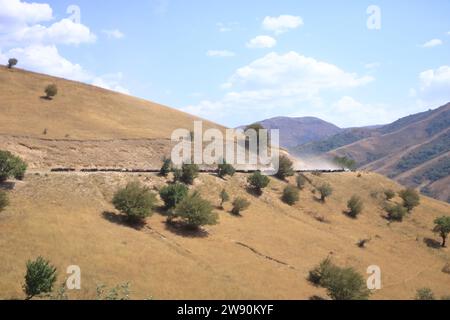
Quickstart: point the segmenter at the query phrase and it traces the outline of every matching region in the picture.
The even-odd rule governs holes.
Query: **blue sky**
[[[65,1],[33,0],[41,4],[17,0],[0,0],[0,38],[0,63],[12,56],[18,56],[20,67],[94,84],[168,105],[233,127],[275,116],[316,116],[344,127],[386,123],[403,116],[439,106],[450,100],[450,2],[417,0],[375,1],[300,1],[296,0],[268,1],[155,0],[141,1],[97,0]],[[370,5],[378,6],[381,19],[379,29],[369,29],[366,24],[374,12],[366,13]],[[66,12],[70,4],[80,7],[80,20]]]

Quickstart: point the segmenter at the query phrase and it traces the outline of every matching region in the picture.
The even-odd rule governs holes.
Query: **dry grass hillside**
[[[127,282],[131,284],[131,298],[182,299],[307,299],[313,295],[326,296],[324,291],[311,285],[306,279],[309,270],[329,255],[338,265],[355,267],[363,275],[369,265],[381,266],[383,288],[372,295],[371,299],[412,299],[417,288],[429,287],[439,296],[450,295],[450,275],[441,271],[450,260],[449,249],[433,248],[439,238],[432,233],[433,218],[450,214],[450,205],[422,196],[421,205],[402,223],[388,223],[381,208],[380,193],[386,188],[400,189],[399,185],[378,174],[364,173],[360,177],[355,173],[308,175],[314,185],[329,181],[335,192],[324,204],[316,200],[313,186],[308,184],[302,192],[300,202],[292,207],[286,205],[279,199],[286,182],[273,179],[263,195],[258,198],[246,193],[246,177],[243,173],[225,180],[206,174],[197,179],[193,187],[213,203],[219,205],[219,191],[226,188],[232,197],[245,196],[251,201],[251,208],[240,217],[231,216],[229,205],[225,205],[225,211],[216,209],[220,216],[220,224],[206,228],[207,233],[202,236],[186,233],[178,229],[168,228],[161,210],[148,220],[145,228],[138,230],[122,224],[110,202],[114,191],[131,180],[138,179],[155,190],[167,183],[166,179],[150,174],[131,175],[121,174],[28,174],[23,182],[17,182],[11,193],[11,204],[0,216],[0,253],[2,260],[0,267],[0,298],[23,298],[22,286],[26,260],[42,255],[51,260],[59,269],[59,283],[65,279],[65,270],[68,265],[80,265],[82,272],[82,291],[69,293],[70,298],[95,298],[96,285],[102,283],[111,286]],[[355,193],[363,198],[366,207],[357,221],[344,215],[346,201]],[[371,239],[366,248],[359,248],[356,243],[362,239]]]

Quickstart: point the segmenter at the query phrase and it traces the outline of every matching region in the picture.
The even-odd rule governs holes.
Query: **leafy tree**
[[[307,181],[305,177],[301,174],[299,174],[296,178],[296,182],[298,189],[302,190],[305,186]]]
[[[250,206],[250,202],[246,199],[245,198],[237,197],[233,202],[232,214],[236,215],[240,215],[242,211],[246,210]]]
[[[286,178],[294,175],[293,163],[287,156],[283,155],[279,158],[279,168],[276,177],[282,180],[285,180]]]
[[[428,288],[420,288],[422,289],[418,289],[416,293],[415,300],[436,300],[434,294],[432,290]]]
[[[230,200],[230,196],[229,195],[226,191],[227,190],[223,189],[220,194],[221,204],[219,205],[223,208],[224,203],[229,201]]]
[[[180,178],[181,182],[182,182],[186,184],[192,185],[194,181],[198,176],[199,172],[199,167],[195,164],[183,164],[182,169],[182,173]]]
[[[218,166],[217,173],[220,178],[223,178],[228,175],[228,176],[232,176],[235,174],[235,170],[233,166],[224,162],[223,164],[219,164]]]
[[[324,202],[325,202],[326,198],[332,195],[333,190],[330,184],[326,183],[318,187],[317,189],[319,192],[321,196],[321,201]]]
[[[50,264],[50,262],[39,256],[35,261],[28,261],[26,265],[27,271],[25,277],[25,283],[23,288],[28,300],[38,295],[45,293],[49,293],[53,290],[53,286],[55,282],[57,277],[56,268]]]
[[[352,159],[345,157],[340,157],[336,156],[333,160],[336,164],[344,168],[350,169],[351,170],[355,170],[356,168],[356,162]]]
[[[203,199],[197,191],[186,197],[176,206],[175,211],[175,216],[179,218],[185,222],[188,227],[193,229],[197,229],[201,226],[208,225],[214,225],[218,223],[218,217],[217,213],[213,212],[213,208],[209,201]]]
[[[395,196],[395,192],[391,189],[386,189],[384,192],[385,196],[388,201],[393,199]]]
[[[175,208],[177,204],[183,200],[187,195],[189,190],[187,186],[183,184],[179,183],[175,183],[164,187],[161,189],[159,193],[162,200],[164,201],[166,209],[170,209]]]
[[[260,171],[258,171],[254,173],[249,177],[248,178],[248,184],[249,182],[251,188],[259,195],[263,194],[262,193],[262,189],[266,188],[271,180],[267,177],[268,176],[262,175]]]
[[[395,204],[397,205],[386,205],[385,209],[388,214],[388,219],[392,221],[397,221],[401,222],[407,213],[407,210],[401,205],[399,204]]]
[[[403,204],[406,209],[410,212],[417,206],[420,204],[420,197],[417,191],[411,188],[407,188],[409,189],[402,190],[399,194],[400,196],[403,200]]]
[[[159,174],[164,177],[167,177],[170,172],[172,169],[172,162],[170,158],[164,158],[163,160],[163,164],[160,170]]]
[[[8,68],[10,69],[16,65],[17,65],[18,61],[16,58],[10,58],[8,61]]]
[[[355,218],[362,212],[364,205],[362,200],[359,196],[353,195],[347,204],[348,210],[349,208],[348,214],[350,217]]]
[[[25,172],[27,168],[27,164],[19,157],[15,156],[8,151],[0,151],[0,183],[6,181],[8,178],[13,177],[19,180],[23,179]]]
[[[299,199],[299,189],[293,186],[289,185],[287,186],[286,186],[283,192],[282,199],[282,201],[291,206],[295,204]]]
[[[450,216],[445,216],[438,218],[434,221],[435,225],[433,231],[441,236],[442,240],[442,247],[446,247],[446,240],[450,232]]]
[[[6,192],[2,190],[0,190],[0,212],[4,210],[9,204],[9,201],[8,196]]]
[[[156,202],[156,197],[154,193],[150,191],[148,187],[142,186],[138,181],[134,181],[127,184],[126,188],[119,189],[115,194],[113,198],[112,202],[116,209],[126,215],[131,222],[136,222],[141,221],[146,218],[152,215]]]
[[[48,99],[52,99],[53,97],[57,95],[58,91],[58,89],[56,85],[54,84],[49,84],[45,89],[46,98]]]

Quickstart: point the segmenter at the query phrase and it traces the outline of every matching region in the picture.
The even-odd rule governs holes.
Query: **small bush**
[[[248,178],[248,182],[250,186],[258,195],[262,195],[262,190],[267,187],[270,182],[270,178],[266,176],[261,174],[262,173],[258,171],[254,173],[249,177]]]
[[[387,205],[386,204],[385,209],[388,214],[388,219],[392,221],[396,221],[401,222],[407,213],[407,210],[402,205],[398,204],[394,205]]]
[[[182,169],[181,177],[180,178],[181,182],[185,183],[186,184],[191,185],[195,182],[193,181],[198,177],[199,171],[199,167],[195,164],[183,164]]]
[[[277,174],[276,172],[276,177],[282,180],[285,180],[286,178],[294,175],[293,163],[287,156],[283,155],[279,158],[279,168]]]
[[[124,188],[117,191],[114,196],[112,202],[116,209],[126,215],[128,219],[132,222],[136,222],[141,221],[146,218],[152,215],[156,202],[156,197],[154,193],[150,191],[147,187],[143,186],[137,181],[130,183]]]
[[[224,203],[229,201],[230,199],[230,197],[228,193],[227,193],[225,189],[223,189],[220,194],[221,203],[220,205],[222,209],[224,204]]]
[[[30,299],[40,294],[49,293],[53,290],[53,286],[56,280],[57,276],[56,272],[56,268],[50,264],[50,262],[39,256],[35,261],[28,261],[26,265],[27,270],[25,277],[25,283],[23,287],[24,291],[27,295],[27,299]]]
[[[5,181],[9,178],[14,177],[15,179],[22,180],[25,174],[27,168],[27,164],[20,158],[14,155],[8,151],[0,151],[0,183]]]
[[[287,186],[286,186],[283,192],[282,201],[291,206],[298,202],[299,198],[299,192],[298,188],[294,188],[296,187],[289,185]]]
[[[8,196],[6,192],[2,190],[0,190],[0,212],[1,212],[9,205],[9,201]]]
[[[320,264],[310,271],[308,276],[308,280],[315,285],[320,286],[324,278],[329,272],[333,266],[330,258],[329,257],[325,259],[320,263]]]
[[[130,300],[130,285],[129,283],[125,283],[116,286],[112,288],[107,288],[107,286],[105,285],[97,285],[96,292],[96,299],[98,300],[119,301],[123,301]]]
[[[416,293],[415,300],[435,300],[435,298],[434,294],[432,290],[428,288],[420,288],[422,289],[418,289]]]
[[[353,218],[357,218],[358,215],[362,212],[364,205],[362,200],[359,196],[353,195],[347,204],[348,210],[348,215]]]
[[[403,204],[406,209],[410,212],[417,206],[420,204],[420,197],[417,191],[411,188],[407,188],[409,189],[402,190],[399,194],[399,195],[403,200]]]
[[[173,168],[173,181],[174,183],[179,182],[181,181],[182,175],[183,174],[181,169],[177,168]]]
[[[8,68],[10,69],[15,66],[17,65],[18,61],[16,58],[10,58],[8,61]]]
[[[162,200],[164,201],[166,210],[167,209],[172,209],[187,196],[188,192],[188,187],[183,184],[179,183],[175,183],[164,187],[161,189],[159,193]]]
[[[384,194],[386,198],[387,201],[388,199],[388,201],[393,199],[395,196],[395,192],[393,190],[389,189],[388,189],[384,191]]]
[[[232,214],[236,215],[240,215],[242,211],[246,210],[250,206],[250,202],[246,199],[245,198],[237,197],[233,202]]]
[[[446,247],[446,240],[450,232],[450,216],[445,216],[438,218],[434,221],[435,225],[434,229],[432,230],[436,233],[439,234],[442,239],[442,247]]]
[[[164,158],[163,160],[163,164],[159,172],[160,176],[167,177],[170,172],[171,172],[172,168],[172,162],[170,158]]]
[[[214,225],[218,223],[218,217],[217,213],[213,212],[213,208],[211,204],[207,201],[202,198],[198,192],[194,192],[194,193],[186,197],[176,206],[175,211],[175,216],[181,219],[188,227],[193,229],[197,229],[202,226],[207,225]]]
[[[233,166],[224,162],[223,164],[219,164],[218,166],[217,173],[220,178],[224,178],[226,176],[232,176],[235,174],[235,170]]]
[[[49,84],[45,89],[46,98],[48,99],[52,99],[53,97],[57,95],[58,91],[58,89],[56,85],[54,84]]]
[[[332,195],[333,190],[330,184],[326,183],[317,188],[321,196],[321,199],[319,199],[323,202],[325,202],[326,198]]]
[[[296,184],[299,190],[300,188],[300,190],[304,189],[305,186],[307,182],[306,178],[301,174],[299,174],[296,178]]]

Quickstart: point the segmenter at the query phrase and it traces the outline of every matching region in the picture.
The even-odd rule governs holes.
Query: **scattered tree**
[[[394,204],[396,205],[387,205],[386,204],[385,209],[388,214],[388,219],[392,221],[396,221],[401,222],[407,213],[407,210],[403,206],[399,204]]]
[[[291,206],[295,204],[299,199],[299,189],[293,186],[289,185],[287,186],[286,186],[283,192],[282,199],[282,201]]]
[[[203,199],[197,191],[186,197],[176,206],[175,211],[175,216],[179,218],[185,222],[188,227],[193,229],[197,229],[202,226],[207,225],[214,225],[218,223],[218,217],[217,213],[213,212],[213,208],[209,201]]]
[[[439,234],[442,239],[442,247],[446,247],[446,240],[450,232],[450,216],[445,216],[438,218],[434,221],[435,225],[434,229],[433,230],[434,232]]]
[[[191,185],[193,184],[195,179],[198,177],[199,171],[199,167],[195,164],[183,164],[182,169],[182,171],[180,179],[183,183]]]
[[[232,176],[235,174],[235,170],[233,166],[225,162],[223,163],[218,165],[217,173],[220,178],[223,178],[228,175],[228,176]]]
[[[50,264],[50,262],[39,256],[35,261],[28,261],[26,265],[27,271],[25,277],[25,283],[23,287],[24,291],[27,296],[27,300],[31,299],[36,296],[45,293],[49,293],[53,290],[53,286],[55,282],[57,277],[56,268]]]
[[[152,215],[156,202],[156,197],[154,193],[150,191],[148,187],[141,185],[138,181],[134,181],[127,184],[126,188],[119,189],[115,194],[112,202],[116,209],[126,215],[130,222],[140,222],[144,219]]]
[[[349,201],[348,200],[347,206],[349,210],[348,211],[348,215],[353,218],[357,218],[357,217],[362,211],[364,206],[363,203],[362,199],[358,196],[357,195],[353,195]]]
[[[263,194],[262,193],[262,190],[267,187],[270,181],[269,177],[266,176],[262,174],[258,171],[249,176],[248,179],[248,184],[249,182],[251,188],[259,195]]]
[[[293,163],[287,156],[283,155],[279,158],[279,168],[277,174],[276,172],[276,177],[282,180],[285,180],[286,178],[294,175]]]
[[[388,201],[393,199],[395,196],[395,192],[391,189],[386,189],[384,192],[384,194],[386,198],[387,201],[388,199]]]
[[[187,195],[189,190],[187,186],[183,184],[179,183],[175,183],[164,187],[161,189],[159,193],[161,198],[164,202],[165,204],[165,208],[169,210],[175,208],[177,204],[181,202]]]
[[[5,181],[9,178],[14,177],[15,179],[22,180],[27,168],[27,164],[20,158],[12,154],[8,151],[0,151],[0,183]]]
[[[160,176],[167,177],[170,172],[171,172],[172,168],[172,162],[170,158],[164,158],[163,160],[163,164],[159,172]]]
[[[352,159],[345,157],[340,157],[336,156],[333,160],[336,165],[340,166],[345,169],[355,170],[356,168],[356,162]]]
[[[48,99],[52,99],[53,97],[57,95],[58,91],[58,89],[56,85],[54,84],[49,84],[45,89],[46,98]]]
[[[305,177],[301,174],[299,174],[296,178],[296,182],[298,189],[302,190],[305,186],[307,181]]]
[[[8,196],[6,192],[2,190],[0,190],[0,212],[1,212],[9,205],[9,201]]]
[[[8,61],[8,68],[10,69],[17,65],[18,61],[16,58],[10,58]]]
[[[332,195],[333,190],[330,184],[326,183],[318,187],[317,189],[319,192],[321,196],[321,199],[319,199],[323,202],[325,202],[326,198]]]
[[[399,194],[399,195],[403,200],[403,204],[409,213],[410,212],[417,206],[420,204],[420,197],[417,191],[411,188],[407,188],[409,189],[402,190]]]
[[[241,212],[245,210],[250,206],[250,202],[248,200],[244,198],[238,197],[233,202],[232,214],[237,216],[241,215]]]
[[[420,288],[422,289],[418,289],[416,293],[415,300],[435,300],[435,298],[434,294],[432,290],[428,288]]]
[[[227,190],[223,189],[220,194],[221,203],[220,205],[223,210],[223,207],[224,203],[229,201],[230,200],[230,196],[229,195],[226,191]]]

